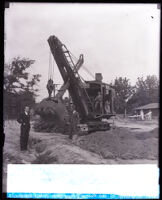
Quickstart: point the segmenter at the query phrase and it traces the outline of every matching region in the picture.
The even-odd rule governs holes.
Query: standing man
[[[103,110],[102,105],[102,99],[103,101],[101,93],[99,90],[98,94],[95,99],[95,109],[97,112],[98,108],[99,105],[99,110],[101,114]]]
[[[46,87],[47,87],[48,92],[49,96],[49,100],[51,97],[52,93],[54,89],[54,87],[53,80],[51,79],[49,79]]]
[[[104,110],[106,114],[109,114],[110,112],[110,95],[108,94],[105,95],[105,98],[104,102],[105,100],[104,106]]]
[[[109,114],[110,112],[110,103],[107,99],[105,102],[105,108],[104,106],[106,114]]]
[[[114,102],[115,94],[115,90],[114,89],[110,89],[109,91],[110,105],[110,111],[113,115],[114,111]]]
[[[29,115],[30,108],[27,106],[25,106],[24,110],[20,115],[17,120],[19,124],[20,123],[21,125],[21,127],[20,131],[21,129],[20,138],[20,147],[21,151],[27,150],[28,141],[30,128],[30,113]]]
[[[80,120],[79,115],[79,113],[75,110],[75,106],[72,104],[71,103],[70,114],[70,122],[69,126],[70,124],[70,129],[69,138],[72,139],[73,139],[73,135],[77,134],[78,129],[77,131],[77,125],[78,125]]]

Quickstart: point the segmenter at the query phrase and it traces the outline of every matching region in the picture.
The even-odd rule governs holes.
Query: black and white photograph
[[[160,6],[156,4],[140,4],[78,3],[9,3],[9,7],[5,8],[4,39],[4,49],[5,61],[4,65],[3,122],[5,137],[3,152],[3,192],[7,193],[7,165],[12,164],[22,164],[26,165],[43,164],[65,164],[94,165],[153,164],[158,166],[159,152],[159,93],[160,39]]]

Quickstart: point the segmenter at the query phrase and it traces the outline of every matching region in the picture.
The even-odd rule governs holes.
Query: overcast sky
[[[10,62],[12,58],[18,56],[30,58],[36,61],[31,70],[31,73],[38,73],[42,75],[38,100],[47,97],[46,85],[48,78],[49,57],[50,51],[47,41],[50,35],[54,35],[58,37],[77,58],[82,52],[84,55],[84,65],[94,74],[98,72],[103,73],[103,80],[108,83],[120,76],[129,78],[131,83],[134,85],[138,77],[149,75],[159,75],[159,52],[160,44],[159,40],[160,36],[160,11],[157,7],[157,4],[77,4],[36,3],[11,3],[10,8],[5,10],[5,58],[6,62]],[[63,83],[62,79],[58,70],[56,63],[54,63],[54,69],[55,73],[54,78],[54,83]],[[93,78],[82,69],[80,69],[81,76],[86,80],[90,80]]]

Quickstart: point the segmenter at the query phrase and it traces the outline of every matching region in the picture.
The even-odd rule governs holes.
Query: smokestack
[[[95,76],[95,80],[99,82],[102,82],[103,76],[102,78],[102,73],[96,73]]]

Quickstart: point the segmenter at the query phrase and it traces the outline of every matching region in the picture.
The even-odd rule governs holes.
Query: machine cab
[[[107,84],[102,82],[102,74],[100,73],[96,73],[95,78],[95,80],[91,81],[86,81],[86,86],[87,84],[86,91],[89,97],[90,104],[89,109],[94,113],[97,115],[111,115],[114,113],[113,102],[114,93],[114,89],[110,87],[111,86]]]

